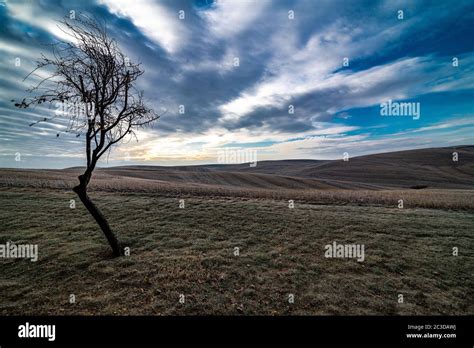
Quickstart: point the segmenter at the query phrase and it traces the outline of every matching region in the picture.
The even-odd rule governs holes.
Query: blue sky
[[[163,116],[154,126],[138,132],[139,143],[133,140],[114,149],[100,165],[139,164],[159,164],[163,165],[217,163],[219,149],[227,148],[258,149],[258,160],[295,158],[340,159],[345,151],[351,156],[408,149],[474,144],[474,28],[474,3],[470,1],[415,1],[285,0],[185,1],[175,0],[17,1],[0,1],[0,74],[0,167],[59,168],[84,164],[83,139],[60,132],[66,127],[64,120],[28,126],[52,112],[48,107],[22,110],[15,108],[10,100],[22,98],[32,81],[22,81],[42,53],[48,54],[48,43],[67,38],[56,23],[72,12],[85,13],[102,19],[127,56],[142,63],[145,73],[138,83],[150,105]],[[417,103],[420,108],[420,117],[382,116],[379,105],[388,101]],[[185,106],[185,114],[178,113],[180,104]],[[290,104],[294,107],[294,113],[289,113]]]

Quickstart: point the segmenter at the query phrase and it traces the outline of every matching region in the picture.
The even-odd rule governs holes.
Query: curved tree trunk
[[[77,186],[72,189],[77,194],[81,201],[98,224],[105,235],[112,249],[114,256],[119,256],[123,254],[123,253],[117,238],[111,229],[105,217],[95,204],[91,200],[87,194],[87,185],[84,185],[83,176],[79,177],[81,183]]]

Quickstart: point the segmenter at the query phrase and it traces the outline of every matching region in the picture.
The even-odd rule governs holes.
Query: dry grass
[[[221,197],[236,197],[262,199],[291,200],[313,204],[358,205],[381,205],[387,207],[398,207],[398,200],[403,199],[404,207],[411,208],[449,209],[474,211],[474,190],[460,189],[425,189],[421,190],[409,189],[349,189],[289,189],[285,187],[277,189],[251,188],[239,188],[230,186],[172,182],[131,177],[114,176],[99,172],[91,183],[91,189],[98,191],[124,193],[156,194],[173,197],[180,196]],[[3,169],[0,173],[0,187],[21,188],[38,188],[68,190],[77,184],[77,172],[7,170]]]
[[[112,259],[103,237],[83,207],[68,208],[73,192],[49,189],[0,188],[1,220],[0,242],[35,243],[39,244],[39,260],[35,263],[25,260],[2,259],[0,290],[0,314],[148,314],[152,315],[223,314],[304,314],[473,314],[472,288],[474,212],[469,211],[451,211],[416,208],[396,209],[390,203],[399,197],[400,192],[321,192],[311,199],[333,201],[382,200],[387,206],[332,205],[303,203],[301,197],[295,196],[295,209],[289,209],[286,200],[265,199],[258,191],[259,199],[239,197],[217,197],[215,193],[196,196],[186,191],[186,209],[178,209],[179,191],[170,190],[165,196],[146,186],[138,193],[95,191],[92,196],[102,208],[125,245],[131,248],[131,256]],[[430,200],[421,204],[437,206],[455,206],[460,196],[467,200],[459,206],[470,207],[470,193],[457,192],[446,202],[452,193],[415,191],[403,194],[407,202]],[[365,244],[366,261],[324,258],[324,245],[332,242]],[[453,246],[460,247],[460,256],[451,256]],[[70,293],[76,294],[77,303],[68,304]],[[291,293],[295,295],[295,304],[289,304],[286,297]],[[404,294],[405,304],[397,304],[398,293]],[[186,295],[185,305],[177,302],[181,293]],[[241,247],[241,256],[233,256],[234,247]]]

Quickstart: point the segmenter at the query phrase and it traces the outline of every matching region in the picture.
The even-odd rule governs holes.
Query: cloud
[[[228,39],[233,37],[244,31],[256,21],[261,15],[270,2],[269,0],[218,0],[208,9],[199,11],[199,14],[206,20],[208,28],[212,34],[219,38]]]
[[[174,13],[167,8],[156,1],[150,0],[136,0],[132,1],[124,0],[100,0],[100,3],[105,5],[114,14],[120,16],[129,18],[137,28],[138,28],[148,37],[170,53],[174,53],[187,43],[187,31],[184,26],[183,22],[178,19],[178,10]]]
[[[443,122],[428,126],[418,128],[392,134],[395,136],[417,133],[429,132],[436,130],[436,131],[440,130],[456,128],[466,126],[474,127],[474,113],[465,118],[456,119],[448,122]]]
[[[8,1],[7,6],[8,10],[12,18],[41,29],[49,33],[55,37],[62,40],[69,41],[71,40],[71,36],[67,35],[60,27],[57,22],[51,19],[42,9],[40,4],[34,2],[24,1],[12,2]],[[60,19],[70,13],[65,11],[64,11]]]
[[[474,88],[474,79],[469,67],[461,72],[456,70],[448,59],[430,56],[406,58],[360,71],[342,70],[332,73],[340,67],[341,60],[325,58],[324,49],[321,45],[321,34],[312,37],[304,48],[285,59],[278,56],[277,60],[285,63],[284,67],[270,63],[267,68],[272,70],[264,78],[248,89],[243,91],[240,96],[220,106],[224,122],[237,121],[248,114],[251,119],[257,111],[262,109],[287,109],[290,104],[295,108],[301,107],[300,101],[304,104],[310,99],[316,107],[311,110],[310,116],[333,114],[345,109],[375,105],[390,99],[402,99],[428,93],[443,91],[451,91]],[[467,67],[474,66],[474,56],[465,56],[462,60]],[[349,38],[343,38],[338,40],[344,42]],[[337,54],[331,54],[332,57],[342,56]]]

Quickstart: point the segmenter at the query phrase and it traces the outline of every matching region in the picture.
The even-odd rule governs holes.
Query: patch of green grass
[[[473,314],[472,295],[473,244],[474,216],[473,212],[420,209],[399,209],[383,207],[299,204],[295,198],[295,209],[289,209],[286,200],[192,197],[185,198],[186,209],[179,209],[179,198],[146,194],[92,192],[91,196],[102,210],[124,245],[132,248],[130,257],[113,258],[101,231],[72,192],[37,189],[0,189],[0,244],[8,240],[39,244],[39,260],[0,259],[0,314],[98,314],[191,315],[195,314],[308,315],[333,314]],[[324,246],[333,242],[365,244],[365,262],[358,262],[354,259],[329,259],[324,257]],[[69,199],[76,199],[76,209],[69,209]],[[452,256],[452,247],[459,247],[459,257]],[[397,304],[398,294],[404,294],[404,304]],[[76,295],[76,303],[69,304],[69,294]],[[295,303],[288,303],[288,294],[295,294]],[[179,303],[179,294],[185,294],[185,304]],[[234,256],[234,247],[240,248],[240,256]]]

